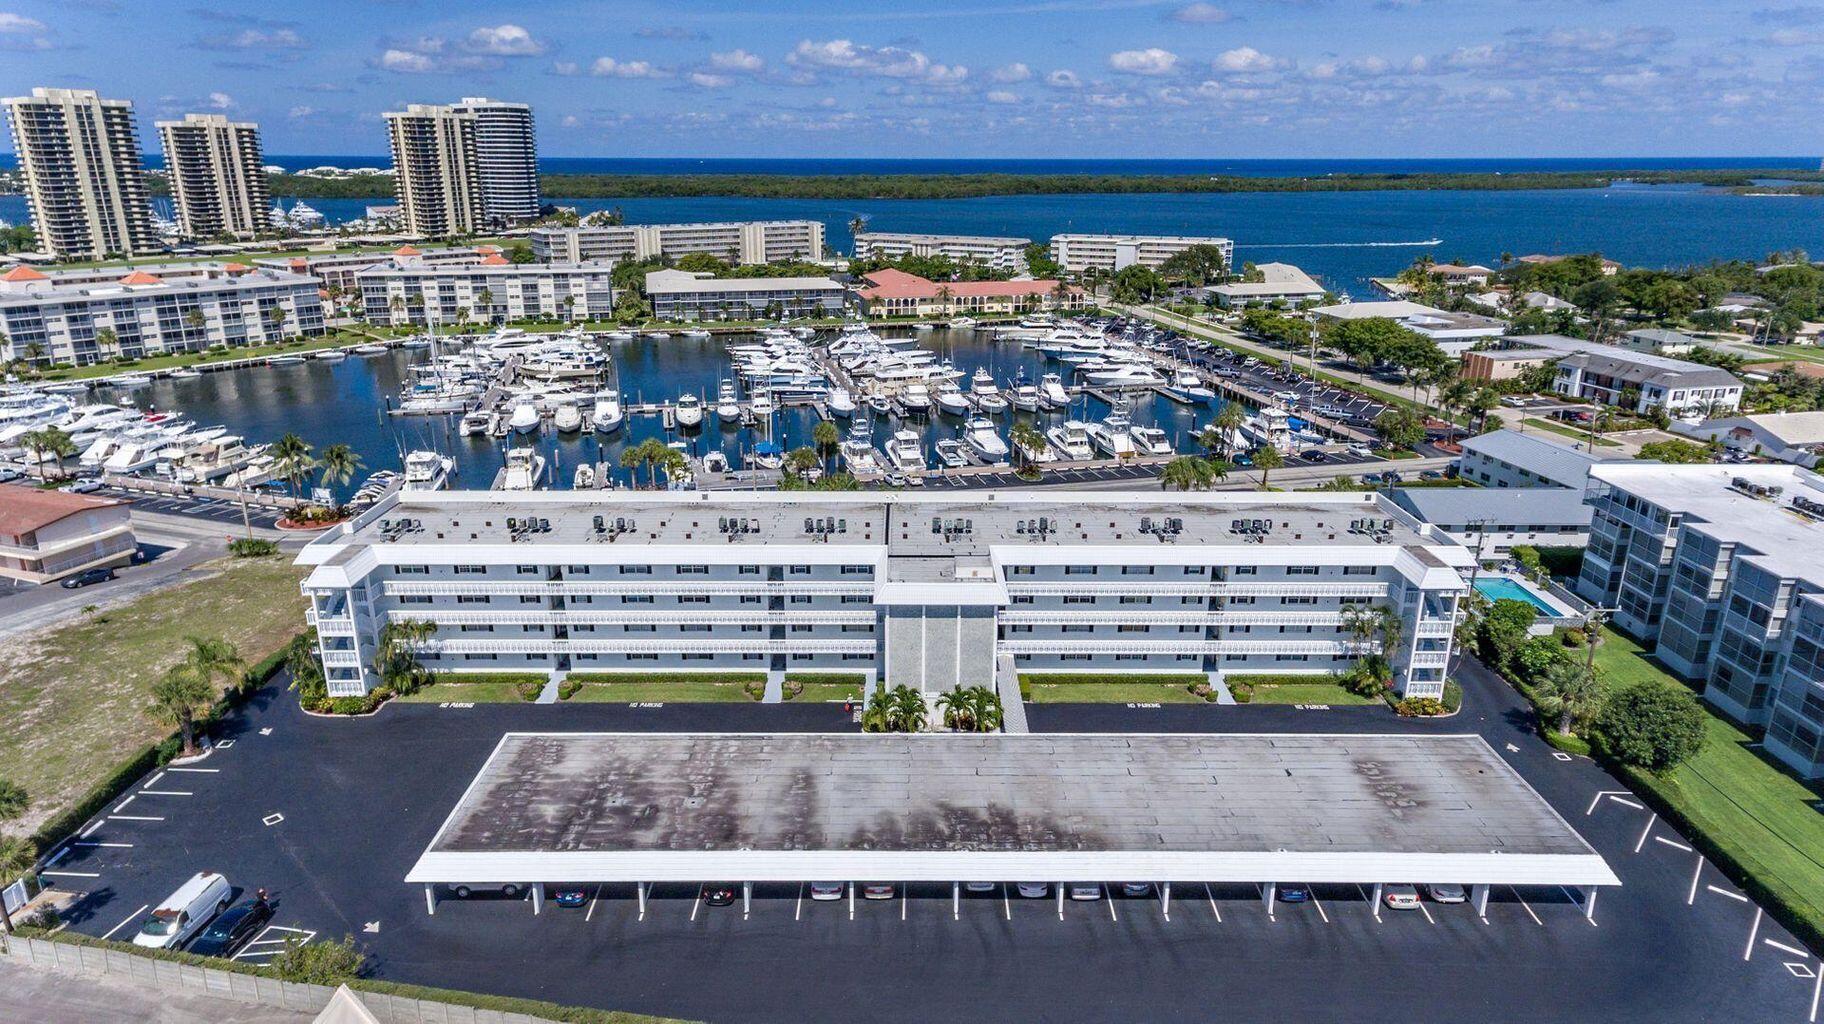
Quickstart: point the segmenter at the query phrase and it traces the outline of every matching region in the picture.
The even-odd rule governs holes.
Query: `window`
[[[680,565],[676,567],[676,575],[707,575],[709,571],[708,565]]]
[[[625,656],[628,661],[657,661],[659,656],[655,653],[638,653],[636,654],[629,654]]]
[[[790,632],[797,633],[807,633],[812,632],[814,627],[809,624],[792,624],[790,627]]]
[[[808,565],[794,565],[790,567],[790,575],[811,575],[811,567]]]
[[[455,574],[486,574],[486,567],[478,565],[458,565],[453,567]]]
[[[841,595],[841,604],[867,604],[871,602],[871,596],[866,594],[851,594],[847,595]]]
[[[1120,596],[1119,603],[1124,605],[1135,604],[1151,604],[1151,596],[1130,596]]]
[[[683,660],[690,661],[697,660],[695,661],[712,660],[715,655],[704,653],[686,653],[681,656]]]
[[[760,567],[756,565],[743,565],[739,567],[739,575],[757,575],[760,571]]]
[[[1145,633],[1149,632],[1149,627],[1145,625],[1123,624],[1118,627],[1118,632],[1123,633]]]
[[[1122,567],[1122,575],[1143,575],[1150,576],[1154,574],[1154,567],[1150,566],[1139,566],[1127,565]]]
[[[1061,627],[1063,633],[1092,633],[1094,627],[1090,625],[1065,625]]]
[[[1232,573],[1237,576],[1250,576],[1257,575],[1257,566],[1235,566]]]
[[[1076,604],[1093,604],[1095,600],[1094,596],[1080,595],[1066,595],[1062,602],[1067,605]]]
[[[519,598],[519,604],[527,604],[536,605],[542,603],[542,598],[535,595],[521,595]]]
[[[679,595],[676,601],[680,604],[706,604],[710,603],[710,599],[709,595]]]
[[[744,605],[755,604],[759,604],[763,601],[760,595],[742,595],[739,602]]]
[[[652,633],[656,632],[656,626],[651,624],[628,624],[623,627],[624,632],[643,632]]]
[[[1147,655],[1135,654],[1118,654],[1114,656],[1117,662],[1124,661],[1144,661]]]
[[[1187,576],[1198,575],[1205,575],[1205,568],[1201,566],[1183,566],[1182,574]]]
[[[409,605],[426,605],[431,604],[433,600],[431,596],[427,595],[403,595],[398,598],[398,603]]]
[[[1275,662],[1303,662],[1308,660],[1308,656],[1301,654],[1283,654],[1275,656]]]
[[[532,565],[520,565],[515,567],[515,572],[521,575],[536,575],[539,571],[539,567]]]
[[[1090,661],[1092,656],[1088,654],[1063,654],[1058,656],[1060,661]]]
[[[1375,575],[1379,568],[1375,566],[1345,566],[1343,569],[1343,575],[1347,576],[1358,575]]]
[[[1289,576],[1306,575],[1314,576],[1319,574],[1319,568],[1316,566],[1288,566],[1285,574]]]
[[[457,600],[458,604],[486,604],[490,603],[490,598],[486,595],[458,595]]]
[[[1029,625],[1010,625],[1006,628],[1010,634],[1019,633],[1032,633],[1033,627]]]
[[[680,626],[681,632],[710,632],[711,626],[707,624],[685,624]]]
[[[652,567],[649,565],[622,565],[617,569],[621,575],[652,575]]]
[[[650,604],[654,603],[654,595],[625,595],[621,597],[622,604]]]
[[[566,567],[565,572],[574,575],[589,575],[591,570],[590,566],[584,565],[572,565]]]
[[[862,565],[843,565],[840,570],[843,575],[867,575],[872,573],[872,566]]]
[[[1065,566],[1065,575],[1092,575],[1096,573],[1096,567],[1092,566],[1072,565]]]
[[[1017,595],[1012,597],[1012,603],[1016,605],[1030,605],[1034,603],[1034,597],[1030,595]]]
[[[1014,576],[1032,576],[1035,572],[1035,567],[1030,565],[1016,565],[1009,567],[1009,575]]]
[[[808,604],[812,603],[812,597],[808,595],[791,595],[788,601],[792,604]]]
[[[395,573],[401,575],[428,575],[429,571],[428,566],[422,565],[399,565],[395,567]]]

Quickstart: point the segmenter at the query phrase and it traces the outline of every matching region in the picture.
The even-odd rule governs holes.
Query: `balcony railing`
[[[1169,655],[1188,654],[1209,655],[1242,654],[1332,655],[1346,653],[1345,645],[1339,642],[1313,641],[1244,641],[1195,639],[1187,640],[1110,639],[1080,640],[1053,638],[1026,640],[1001,640],[999,650],[1013,654],[1150,654]]]
[[[1451,636],[1454,631],[1454,624],[1447,620],[1422,620],[1415,626],[1415,636],[1419,637],[1434,638]]]
[[[1166,583],[1143,579],[1115,582],[1009,581],[1009,593],[1021,595],[1081,595],[1092,596],[1115,595],[1190,596],[1314,596],[1325,597],[1364,596],[1369,597],[1384,596],[1388,589],[1387,583],[1334,581],[1302,582],[1287,581],[1265,582],[1236,582]]]
[[[794,608],[775,611],[759,608],[744,610],[706,610],[687,606],[655,611],[592,610],[517,608],[510,607],[494,611],[402,608],[387,613],[392,621],[424,620],[443,626],[482,625],[510,626],[525,625],[607,626],[636,625],[674,626],[684,624],[785,626],[795,624],[852,625],[874,625],[877,617],[872,609],[853,610]]]
[[[544,639],[478,640],[435,640],[424,646],[424,652],[434,654],[533,654],[634,653],[681,654],[703,653],[822,654],[872,654],[875,650],[874,640],[808,640],[804,639],[770,640],[759,637],[748,639],[691,639],[674,637],[669,639],[569,640]]]
[[[342,616],[317,616],[315,624],[320,636],[356,636],[356,626],[352,617]]]
[[[1448,652],[1415,652],[1410,658],[1410,666],[1416,668],[1448,667],[1449,657]]]
[[[361,667],[361,659],[358,651],[350,650],[324,650],[322,654],[322,660],[325,667],[356,668]]]
[[[1233,625],[1336,627],[1342,620],[1341,612],[1313,612],[1211,611],[1194,608],[1150,610],[1133,606],[1112,606],[1096,610],[1058,609],[1032,609],[1026,605],[1000,612],[999,621],[1004,624],[1063,625],[1083,624],[1094,625],[1138,625],[1161,626],[1196,625],[1210,626]]]
[[[640,582],[524,581],[449,580],[427,581],[395,579],[385,581],[384,592],[390,596],[443,596],[466,595],[510,596],[583,596],[698,595],[824,595],[873,594],[875,585],[869,581],[738,582],[734,581],[690,582],[681,580],[644,578]]]

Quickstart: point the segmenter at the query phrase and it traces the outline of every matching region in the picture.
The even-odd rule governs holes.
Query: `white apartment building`
[[[1453,358],[1462,358],[1474,345],[1504,335],[1508,327],[1507,322],[1498,318],[1458,311],[1448,311],[1405,300],[1344,303],[1317,307],[1311,310],[1313,316],[1326,321],[1341,321],[1384,318],[1393,320],[1401,326],[1434,342],[1443,353]]]
[[[425,620],[437,629],[419,657],[436,671],[852,670],[884,683],[937,692],[965,685],[1005,685],[1013,672],[1329,673],[1365,652],[1342,626],[1349,606],[1391,607],[1405,624],[1389,659],[1406,696],[1441,696],[1468,551],[1375,493],[1215,494],[1190,495],[1008,492],[966,495],[757,492],[400,492],[308,544],[298,557],[332,695],[363,695],[376,684],[371,664],[380,631],[388,621]]]
[[[30,96],[5,98],[17,157],[40,248],[57,259],[96,259],[114,255],[134,255],[157,251],[160,245],[152,226],[137,131],[130,101],[105,99],[92,90],[35,88]]]
[[[385,113],[396,174],[393,181],[402,212],[402,228],[409,233],[435,238],[474,233],[487,223],[480,181],[476,115],[447,106],[409,104],[405,110]]]
[[[1194,246],[1207,245],[1221,249],[1224,265],[1233,267],[1233,241],[1222,237],[1113,235],[1092,234],[1060,234],[1051,239],[1051,258],[1070,273],[1091,270],[1117,271],[1134,264],[1156,269],[1172,256]]]
[[[258,125],[247,122],[233,122],[221,114],[187,114],[182,121],[157,121],[165,155],[166,171],[175,204],[180,233],[192,239],[207,239],[223,235],[250,237],[270,230],[270,197]]]
[[[48,362],[86,364],[119,355],[135,357],[173,352],[198,351],[218,345],[234,347],[272,343],[292,336],[321,334],[326,326],[317,280],[307,276],[230,264],[180,264],[137,267],[123,274],[120,267],[46,273],[21,265],[0,277],[0,362],[24,357],[36,350]],[[102,330],[112,330],[116,348],[105,352],[97,337]]]
[[[475,264],[419,262],[415,257],[400,257],[358,272],[356,278],[365,318],[374,324],[452,326],[460,322],[466,309],[469,322],[495,323],[534,318],[605,319],[612,314],[614,302],[612,267],[607,264],[514,264],[495,253]]]
[[[1674,671],[1704,684],[1703,698],[1740,722],[1766,728],[1765,749],[1806,777],[1824,777],[1824,479],[1809,470],[1785,464],[1724,466],[1615,463],[1592,468],[1588,498],[1593,510],[1592,529],[1576,590],[1585,600],[1615,609],[1614,626],[1653,647],[1653,654]]]
[[[451,107],[456,113],[470,115],[475,119],[476,174],[480,191],[483,216],[490,225],[510,225],[536,219],[540,208],[540,187],[534,119],[530,105],[494,100],[483,97],[466,97]]]
[[[958,263],[972,263],[1003,271],[1024,272],[1029,268],[1024,250],[1033,243],[1029,238],[961,235],[876,232],[859,232],[854,235],[854,255],[857,259],[942,256]]]
[[[357,276],[363,271],[388,264],[396,260],[405,260],[431,266],[476,265],[488,257],[502,254],[500,247],[490,244],[478,246],[421,247],[405,245],[391,251],[353,252],[335,252],[289,257],[255,259],[254,266],[262,268],[309,275],[317,278],[324,286],[348,294],[358,291]]]
[[[841,284],[829,278],[813,277],[722,278],[676,270],[660,270],[646,274],[644,288],[657,318],[668,320],[744,320],[764,318],[842,315],[846,308],[848,293]]]
[[[1504,429],[1462,439],[1462,453],[1458,460],[1458,476],[1487,488],[1505,489],[1514,488],[1562,487],[1581,492],[1586,486],[1591,468],[1603,462],[1627,458],[1619,453],[1600,450],[1593,452],[1581,450],[1572,439],[1541,433],[1522,433],[1512,429]]]
[[[785,261],[817,261],[824,257],[824,224],[813,220],[763,221],[602,226],[569,228],[533,228],[530,234],[531,249],[539,260],[551,262],[578,262],[640,260],[658,257],[672,259],[692,253],[706,253],[733,264],[760,264]]]

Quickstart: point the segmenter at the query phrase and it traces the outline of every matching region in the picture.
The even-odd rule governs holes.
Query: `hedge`
[[[1113,671],[1105,673],[1032,672],[1019,674],[1021,684],[1052,685],[1129,683],[1186,686],[1209,681],[1205,673],[1139,673]]]
[[[810,671],[786,672],[785,680],[810,685],[862,685],[868,677],[865,673],[823,672]]]
[[[572,672],[567,678],[584,683],[660,683],[671,682],[734,683],[765,682],[767,674],[762,671],[749,671],[732,670],[728,671],[630,672]]]

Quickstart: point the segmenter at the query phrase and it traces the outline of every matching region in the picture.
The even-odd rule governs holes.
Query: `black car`
[[[585,905],[588,901],[587,891],[584,887],[575,885],[555,885],[547,887],[547,893],[557,906],[568,908],[579,908]]]
[[[64,578],[61,582],[61,586],[66,589],[76,589],[81,587],[114,579],[116,575],[112,568],[91,568]]]
[[[254,937],[272,918],[274,912],[268,903],[258,900],[241,902],[221,913],[191,943],[187,949],[191,953],[204,956],[229,957]]]
[[[734,886],[725,884],[707,885],[702,892],[702,901],[706,906],[721,907],[732,905],[737,900],[737,891]]]

